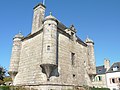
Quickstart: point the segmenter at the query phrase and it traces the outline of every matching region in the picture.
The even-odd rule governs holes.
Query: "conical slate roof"
[[[48,20],[52,20],[57,21],[57,20],[53,15],[52,17],[52,13],[50,11],[50,15],[45,17],[45,21]]]
[[[84,41],[87,43],[94,43],[94,41],[87,37],[88,38]]]
[[[14,38],[23,38],[24,37],[20,31],[19,33],[14,36]]]

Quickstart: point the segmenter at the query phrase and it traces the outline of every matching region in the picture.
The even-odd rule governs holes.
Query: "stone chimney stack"
[[[38,31],[42,28],[43,23],[42,23],[44,19],[45,13],[45,11],[46,7],[42,4],[41,3],[37,5],[34,7],[34,12],[32,26],[32,30],[31,34],[32,34]]]
[[[104,66],[107,70],[107,72],[110,67],[110,60],[106,59],[104,61]]]

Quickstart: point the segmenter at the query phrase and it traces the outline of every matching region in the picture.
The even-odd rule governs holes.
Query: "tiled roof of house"
[[[106,72],[106,67],[105,69],[104,65],[100,66],[97,66],[96,69],[97,74],[105,74]]]
[[[113,64],[107,72],[107,73],[120,72],[120,62],[117,62]]]

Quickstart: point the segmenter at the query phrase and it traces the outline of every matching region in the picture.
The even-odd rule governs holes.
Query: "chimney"
[[[104,62],[104,66],[107,70],[108,71],[110,67],[110,60],[109,59],[105,59]]]
[[[32,30],[31,34],[32,34],[40,30],[41,29],[43,24],[42,23],[44,19],[45,13],[45,11],[46,7],[41,3],[40,3],[33,8],[34,10],[33,20],[32,25]]]

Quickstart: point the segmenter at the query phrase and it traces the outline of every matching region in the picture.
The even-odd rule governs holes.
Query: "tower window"
[[[75,78],[75,74],[73,74],[73,78]]]
[[[52,24],[47,24],[50,26]]]
[[[76,64],[74,63],[75,59],[75,53],[71,53],[71,57],[72,65]]]
[[[48,52],[50,50],[50,46],[48,44],[47,48]]]

